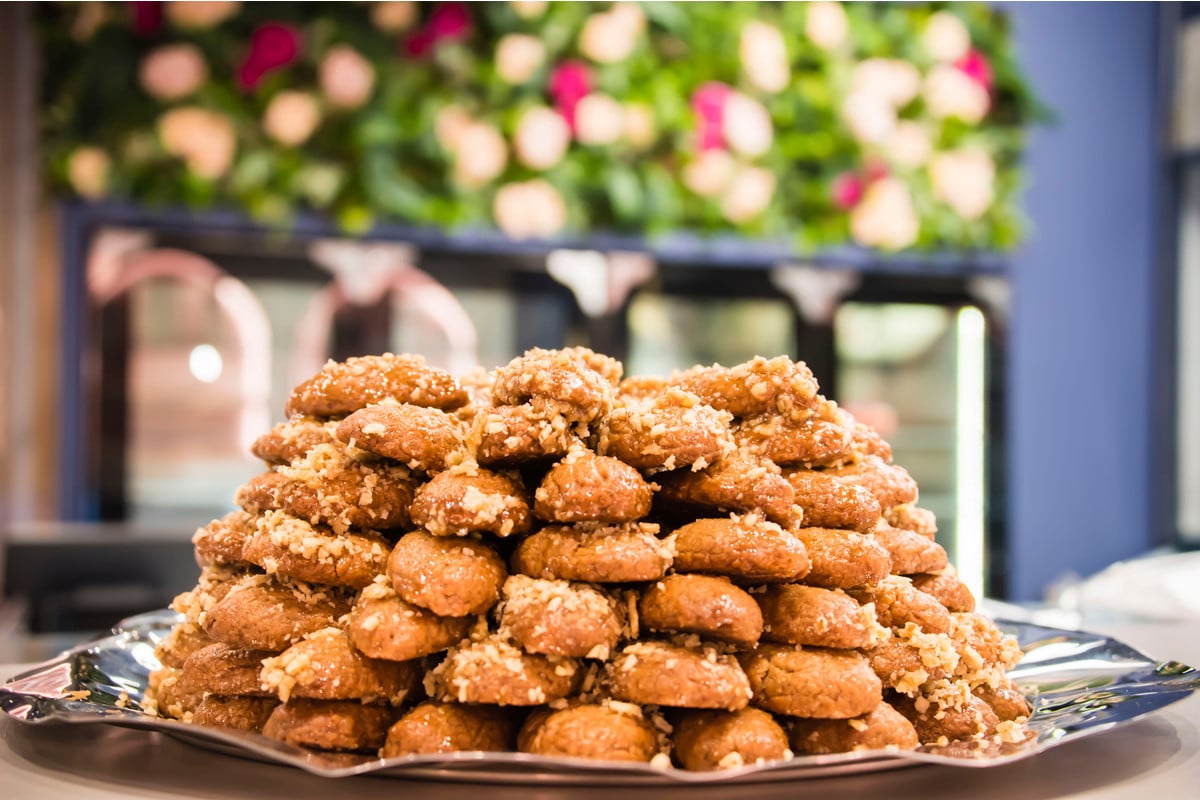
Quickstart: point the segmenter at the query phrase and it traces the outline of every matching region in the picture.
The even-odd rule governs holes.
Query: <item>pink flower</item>
[[[408,56],[418,58],[426,56],[442,41],[459,41],[466,38],[471,33],[471,19],[465,3],[457,2],[440,3],[433,11],[427,23],[411,35],[405,42],[405,51]]]
[[[162,26],[163,16],[162,3],[150,0],[136,0],[132,4],[132,25],[135,35],[142,37],[147,37],[156,34]]]
[[[861,176],[855,172],[845,172],[836,176],[832,182],[831,191],[834,204],[842,210],[848,210],[858,204],[865,190],[865,183]]]
[[[298,31],[290,25],[279,23],[264,23],[252,33],[249,53],[239,68],[238,75],[238,83],[244,91],[253,91],[265,76],[274,71],[285,67],[296,61],[300,51],[300,39]]]
[[[701,151],[724,148],[723,123],[726,103],[735,92],[728,84],[717,82],[709,82],[700,86],[693,94],[691,100],[692,109],[697,119],[697,149]]]
[[[551,73],[548,82],[547,91],[553,99],[558,110],[566,120],[574,132],[576,122],[576,110],[580,101],[591,92],[592,84],[591,69],[579,60],[570,60],[560,63]]]
[[[955,66],[990,93],[993,85],[993,73],[990,63],[986,57],[977,50],[973,49],[955,63]]]

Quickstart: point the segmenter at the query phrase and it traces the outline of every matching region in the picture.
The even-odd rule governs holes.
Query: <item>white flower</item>
[[[786,46],[783,36],[779,29],[772,25],[754,20],[745,25],[741,32],[739,43],[739,54],[743,69],[750,84],[759,90],[770,93],[776,93],[786,88],[790,75],[790,68]]]
[[[916,241],[919,231],[919,220],[913,207],[910,193],[905,184],[896,178],[889,177],[875,181],[868,186],[861,200],[850,212],[850,228],[853,239],[865,246],[891,250],[898,250],[911,245]]]
[[[473,122],[470,116],[460,106],[452,104],[442,108],[437,112],[434,125],[435,135],[440,145],[447,151],[454,152],[458,147],[459,141],[463,133]]]
[[[208,67],[199,49],[191,44],[179,43],[159,47],[148,53],[139,66],[139,83],[145,92],[159,101],[168,102],[184,98],[196,91],[208,79]]]
[[[76,193],[85,198],[96,199],[106,194],[111,166],[111,159],[102,149],[92,146],[82,146],[72,151],[67,162],[67,176],[71,186]]]
[[[885,148],[888,154],[895,162],[908,167],[919,167],[927,161],[932,147],[931,137],[925,127],[916,121],[903,120],[896,123],[895,127],[885,144]]]
[[[386,33],[397,33],[408,29],[416,22],[418,14],[417,2],[375,2],[370,5],[369,16],[374,27]]]
[[[171,109],[160,116],[157,125],[158,135],[167,153],[183,159],[191,171],[204,178],[212,180],[224,175],[231,163],[236,147],[236,137],[232,122],[222,114],[198,107],[189,106]]]
[[[623,110],[623,138],[637,149],[645,149],[653,145],[657,137],[657,128],[653,112],[647,105],[640,103],[626,103]]]
[[[887,101],[896,109],[901,108],[915,98],[921,86],[920,73],[915,66],[908,62],[898,59],[873,58],[862,61],[855,67],[852,79],[851,93],[860,92],[877,96]]]
[[[877,144],[883,143],[891,137],[896,125],[896,116],[894,108],[887,100],[879,95],[860,91],[849,93],[843,102],[842,116],[855,139],[859,142]]]
[[[571,131],[565,119],[555,110],[545,107],[533,107],[524,112],[519,120],[514,137],[514,149],[517,160],[532,169],[539,170],[549,169],[559,162],[565,154],[570,143]]]
[[[298,146],[307,140],[315,130],[320,121],[320,108],[315,98],[310,93],[292,90],[284,90],[273,96],[264,113],[262,124],[263,130],[269,137],[286,146]]]
[[[682,176],[684,185],[697,195],[704,197],[713,197],[723,192],[732,180],[736,164],[731,154],[722,148],[702,151],[696,158],[685,166]]]
[[[607,11],[594,14],[587,19],[581,31],[578,44],[580,51],[591,60],[601,63],[616,63],[624,60],[632,53],[637,44],[638,37],[644,27],[644,14],[638,7],[628,4],[617,4]]]
[[[376,77],[374,68],[370,62],[350,45],[337,45],[329,50],[319,66],[319,83],[325,96],[333,107],[348,109],[358,108],[370,98],[374,88]]]
[[[509,84],[519,85],[528,82],[542,65],[545,59],[545,46],[538,37],[526,34],[513,33],[504,36],[498,42],[495,55],[495,69],[500,78]]]
[[[461,185],[468,188],[475,188],[485,185],[493,180],[502,173],[507,163],[507,148],[504,138],[494,126],[484,122],[472,122],[459,134],[455,150],[455,180]]]
[[[992,206],[994,198],[995,165],[991,157],[983,151],[963,149],[937,154],[931,161],[928,168],[934,194],[949,205],[959,216],[967,220],[977,220]]]
[[[514,0],[510,5],[517,15],[525,19],[536,19],[542,16],[547,8],[548,4],[545,0]]]
[[[197,0],[186,2],[172,2],[164,4],[164,13],[169,22],[176,27],[192,30],[200,30],[214,27],[240,10],[240,2],[225,2],[218,0]]]
[[[610,144],[620,138],[624,126],[622,105],[609,95],[601,93],[591,93],[580,100],[575,110],[576,135],[580,142],[589,145],[605,145]]]
[[[946,11],[939,11],[930,17],[922,34],[921,41],[926,52],[935,60],[941,62],[954,62],[966,55],[971,47],[970,35],[965,25],[957,15]]]
[[[773,173],[760,167],[747,167],[737,171],[721,200],[721,213],[728,220],[736,224],[742,224],[756,217],[769,206],[776,187],[776,179]]]
[[[567,220],[566,206],[561,194],[551,185],[539,178],[530,181],[511,183],[504,186],[496,193],[493,203],[493,215],[499,228],[512,239],[545,238],[552,236],[564,228]]]
[[[956,117],[970,124],[976,124],[982,120],[990,108],[990,97],[986,89],[957,67],[946,64],[939,64],[933,68],[926,77],[923,94],[926,106],[931,116],[935,118]]]
[[[848,21],[842,5],[837,2],[812,2],[807,5],[807,13],[805,23],[805,35],[818,47],[825,50],[831,50],[840,46],[845,39],[848,31]]]
[[[758,101],[744,94],[735,92],[728,97],[725,104],[722,117],[722,135],[725,141],[734,152],[753,158],[761,155],[769,149],[773,140],[773,125],[767,109]]]

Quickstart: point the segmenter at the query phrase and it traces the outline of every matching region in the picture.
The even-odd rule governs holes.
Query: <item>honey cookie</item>
[[[693,574],[674,574],[666,576],[646,589],[638,603],[640,624],[650,630],[695,633],[705,637],[743,646],[754,646],[763,632],[763,617],[753,597],[730,582],[728,578]]]
[[[347,620],[346,631],[355,648],[370,658],[406,661],[419,658],[449,649],[468,635],[475,621],[473,617],[443,617],[409,603],[397,596],[385,577],[362,590]]]
[[[882,700],[882,684],[863,655],[855,651],[802,648],[776,644],[761,644],[755,651],[739,656],[753,692],[753,704],[757,707],[787,716],[838,719],[857,717],[872,711]]]
[[[916,503],[918,496],[918,489],[915,481],[904,468],[887,462],[875,455],[867,455],[848,465],[828,468],[826,472],[837,477],[841,477],[866,488],[875,496],[881,508],[886,510],[898,505]]]
[[[899,713],[906,717],[913,726],[921,742],[931,744],[982,739],[994,735],[1000,721],[993,709],[983,699],[970,695],[962,706],[941,707],[919,697],[915,699],[902,695],[895,695],[891,702]]]
[[[453,415],[439,409],[407,404],[384,403],[356,410],[337,425],[336,435],[339,440],[371,453],[401,462],[411,469],[431,473],[440,472],[453,464],[460,463],[465,457],[466,426]]]
[[[202,566],[196,586],[190,590],[179,594],[172,600],[170,607],[184,616],[187,623],[205,627],[208,612],[229,593],[231,589],[249,579],[262,580],[264,578],[252,578],[247,570],[223,565]]]
[[[209,694],[202,699],[192,713],[191,723],[207,727],[239,730],[260,733],[279,702],[273,697],[222,696]]]
[[[468,441],[474,448],[477,462],[486,466],[514,466],[562,456],[567,453],[571,444],[578,441],[572,425],[560,414],[540,414],[530,403],[512,406],[482,407],[472,419]]]
[[[942,570],[949,566],[949,560],[946,552],[942,546],[918,533],[893,527],[881,519],[874,531],[875,540],[888,550],[891,561],[891,570],[893,574],[905,576]]]
[[[254,530],[243,547],[246,560],[264,569],[267,573],[305,582],[359,588],[368,585],[386,566],[391,544],[375,531],[361,531],[338,536],[323,526],[316,526],[282,511],[272,511],[258,518]]]
[[[499,629],[529,653],[574,657],[606,659],[620,638],[624,619],[617,604],[606,594],[585,584],[572,584],[566,581],[533,578],[523,575],[512,575],[505,581],[499,615]]]
[[[579,524],[575,526],[549,525],[523,540],[514,551],[511,561],[513,572],[541,578],[598,583],[621,583],[659,580],[672,564],[671,542],[656,537],[658,525],[643,523],[630,523],[619,526]]]
[[[186,621],[175,626],[171,630],[155,647],[155,656],[162,666],[180,668],[191,653],[215,643],[198,624]]]
[[[615,361],[582,348],[551,350],[533,348],[497,370],[492,392],[494,402],[499,405],[520,405],[529,402],[537,412],[548,415],[560,414],[570,422],[588,423],[609,412],[615,395],[616,380],[612,376],[620,376],[620,366]]]
[[[655,479],[660,487],[656,502],[668,508],[699,509],[710,511],[735,512],[761,511],[771,521],[787,526],[799,522],[800,517],[795,506],[795,493],[790,483],[781,475],[780,468],[771,462],[745,453],[737,452],[699,471],[678,470],[660,475]]]
[[[258,437],[250,446],[251,453],[271,466],[287,465],[302,458],[314,447],[324,444],[336,445],[337,441],[334,432],[337,426],[337,422],[328,422],[310,417],[299,417],[276,424],[269,432]]]
[[[733,428],[734,439],[739,447],[766,458],[781,466],[802,465],[808,467],[823,466],[844,462],[851,454],[853,423],[832,401],[820,400],[809,414],[797,422],[773,413],[742,419]]]
[[[254,651],[237,648],[221,643],[216,643],[198,650],[185,660],[182,670],[181,678],[189,689],[200,694],[213,694],[225,696],[269,696],[271,692],[264,690],[260,677],[263,659],[274,655],[269,651]]]
[[[803,511],[804,524],[809,527],[853,530],[866,533],[873,531],[880,518],[880,505],[871,492],[864,487],[821,471],[787,468],[782,473],[791,485],[795,493],[795,502]]]
[[[816,755],[868,750],[912,750],[921,744],[916,731],[906,717],[887,702],[881,702],[871,711],[861,716],[848,719],[794,719],[790,726],[790,744],[797,753]]]
[[[401,662],[368,658],[356,650],[345,632],[337,628],[326,628],[308,635],[277,656],[262,660],[261,685],[287,703],[294,697],[327,700],[358,700],[364,703],[384,702],[393,705],[400,705],[420,682],[422,671],[416,662]]]
[[[872,456],[880,459],[887,464],[891,464],[893,460],[893,453],[891,445],[872,426],[856,421],[853,427],[851,449],[859,456]]]
[[[611,524],[635,521],[647,515],[651,506],[653,488],[636,469],[615,458],[597,455],[591,451],[582,448],[571,451],[548,471],[535,493],[534,515],[545,521],[567,523],[593,521]]]
[[[975,599],[969,588],[960,579],[952,567],[948,567],[939,572],[928,574],[918,574],[910,576],[915,588],[933,597],[951,612],[970,612],[975,610]]]
[[[384,354],[379,356],[352,357],[341,362],[328,362],[316,375],[297,386],[289,396],[285,413],[289,416],[306,415],[320,418],[347,415],[367,406],[380,403],[386,400],[448,410],[465,405],[468,400],[467,393],[449,373],[428,366],[421,356]]]
[[[434,699],[464,703],[480,703],[493,705],[535,706],[568,696],[577,690],[583,675],[575,659],[525,653],[500,637],[493,636],[482,640],[465,642],[450,650],[445,659],[426,677],[426,689]]]
[[[811,527],[794,531],[795,538],[803,543],[811,563],[811,567],[804,579],[808,584],[833,589],[850,589],[876,583],[890,574],[891,562],[887,550],[870,535],[846,531]]]
[[[856,599],[863,603],[874,603],[876,615],[880,625],[890,628],[902,628],[910,622],[918,626],[927,633],[948,633],[951,627],[950,613],[934,598],[916,589],[910,580],[896,576],[890,576],[871,587],[851,590]]]
[[[840,591],[800,585],[765,586],[765,591],[754,595],[762,611],[763,638],[771,642],[843,649],[858,649],[870,646],[879,636],[873,609],[859,604],[855,599]]]
[[[910,503],[898,505],[888,509],[883,516],[887,522],[896,528],[912,531],[921,535],[928,539],[934,539],[938,530],[935,516],[933,512]]]
[[[605,667],[604,685],[613,698],[632,703],[687,708],[707,708],[737,710],[746,706],[751,696],[751,689],[744,672],[732,656],[720,654],[711,646],[689,648],[658,641],[641,641],[626,645]]]
[[[872,669],[885,686],[903,694],[914,696],[920,692],[922,686],[931,681],[944,681],[953,675],[959,665],[959,657],[948,635],[922,632],[913,624],[889,638],[879,642],[866,652]]]
[[[1022,654],[1014,638],[1003,634],[992,619],[978,613],[950,613],[949,634],[961,658],[960,673],[981,673],[997,665],[1009,670],[1016,666]]]
[[[818,384],[806,364],[781,356],[769,360],[759,356],[747,362],[728,368],[717,365],[696,367],[672,377],[671,382],[699,396],[702,401],[716,408],[730,412],[734,417],[747,417],[776,412],[790,419],[802,419],[817,396]]]
[[[143,705],[147,710],[164,718],[188,721],[192,719],[194,711],[203,700],[203,692],[192,687],[182,677],[182,669],[165,667],[150,674]]]
[[[676,724],[673,737],[675,758],[687,770],[702,771],[730,769],[788,759],[792,757],[785,732],[770,714],[755,708],[746,708],[736,711],[688,711]]]
[[[232,588],[206,614],[203,627],[212,639],[245,649],[280,652],[309,633],[334,625],[336,620],[350,609],[350,601],[344,594],[332,589],[296,582],[278,583],[265,576],[254,576],[244,580]]]
[[[1027,699],[1011,681],[1007,681],[996,687],[983,684],[972,688],[972,694],[989,705],[1000,721],[1020,721],[1028,718],[1033,711]]]
[[[518,480],[480,467],[470,472],[447,471],[439,473],[417,490],[411,506],[412,522],[439,536],[464,536],[471,532],[486,532],[501,537],[525,533],[530,529],[531,513],[525,491]]]
[[[673,534],[675,554],[674,563],[678,571],[724,575],[745,583],[787,582],[803,578],[809,573],[810,563],[805,545],[795,536],[757,514],[713,519],[701,519],[678,528]]]
[[[659,751],[658,736],[654,725],[646,719],[640,708],[626,703],[570,705],[561,709],[548,708],[535,710],[523,724],[517,738],[518,751],[538,755],[613,761],[649,762]]]
[[[482,614],[497,603],[507,572],[503,561],[493,549],[475,538],[449,538],[434,536],[424,531],[415,531],[402,536],[388,558],[387,573],[397,594],[405,601],[444,617],[463,617]]]
[[[736,449],[729,426],[732,417],[727,413],[703,404],[695,394],[671,387],[662,394],[650,397],[626,396],[599,422],[596,449],[602,455],[612,456],[638,469],[655,472],[686,468],[702,469]]]
[[[403,756],[460,752],[501,752],[513,749],[513,724],[509,715],[500,709],[488,706],[433,702],[424,702],[406,712],[388,731],[386,741],[380,753],[384,759]]]
[[[288,703],[278,705],[264,724],[262,735],[296,746],[325,750],[375,753],[384,743],[395,712],[390,707],[366,704],[353,700],[332,701],[297,698]]]
[[[197,562],[199,566],[241,564],[247,560],[244,556],[243,549],[254,530],[255,517],[243,511],[233,511],[197,530],[191,539]]]

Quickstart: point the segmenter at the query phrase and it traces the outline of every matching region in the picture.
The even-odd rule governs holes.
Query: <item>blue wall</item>
[[[1018,600],[1040,599],[1049,583],[1069,571],[1083,576],[1153,547],[1150,485],[1164,467],[1151,464],[1152,326],[1158,192],[1156,142],[1157,9],[1154,4],[1022,4],[1009,5],[1022,62],[1042,100],[1057,113],[1057,124],[1036,131],[1029,153],[1025,208],[1036,229],[1015,260],[1013,306],[1010,328],[1009,595]]]

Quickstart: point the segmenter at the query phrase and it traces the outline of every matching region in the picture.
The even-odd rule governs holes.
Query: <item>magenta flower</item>
[[[163,11],[161,2],[154,0],[136,0],[132,4],[132,27],[135,34],[140,37],[146,37],[154,35],[160,30],[163,20]]]
[[[405,41],[405,52],[409,57],[418,58],[426,56],[442,41],[459,41],[468,37],[471,31],[471,18],[465,2],[446,2],[438,5],[433,11],[427,23],[412,33]]]
[[[955,66],[990,93],[993,85],[993,72],[989,61],[982,53],[972,48],[968,53],[956,62]]]
[[[855,172],[844,172],[835,177],[831,186],[831,193],[834,204],[841,210],[848,210],[856,206],[861,199],[865,190],[865,182],[861,176]]]
[[[557,109],[564,117],[574,133],[576,109],[580,101],[592,91],[592,77],[590,68],[583,62],[576,60],[569,60],[557,65],[549,76],[547,90],[554,101]]]
[[[300,51],[300,37],[298,31],[291,26],[281,23],[264,23],[252,33],[249,53],[239,68],[238,75],[238,83],[244,91],[253,91],[265,76],[272,72],[290,65],[298,58]]]
[[[723,133],[724,110],[729,97],[734,93],[732,88],[726,84],[718,82],[709,82],[700,86],[692,95],[691,106],[697,120],[697,147],[700,152],[715,149],[723,149],[725,145]]]

